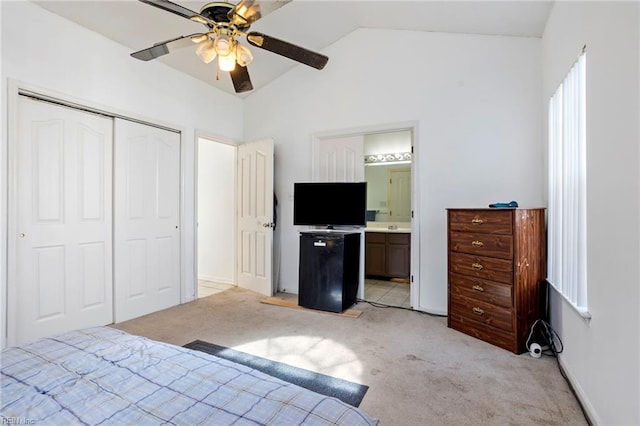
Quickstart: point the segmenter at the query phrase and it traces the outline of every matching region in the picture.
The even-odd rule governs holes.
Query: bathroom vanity
[[[395,224],[383,223],[384,226],[376,224],[371,226],[368,225],[365,231],[365,273],[366,277],[386,278],[405,278],[410,276],[411,240],[411,236],[409,224]]]

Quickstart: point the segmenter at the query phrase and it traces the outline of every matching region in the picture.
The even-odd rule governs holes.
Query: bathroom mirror
[[[411,218],[411,131],[398,131],[393,132],[369,134],[364,136],[364,146],[365,178],[367,182],[367,222],[388,222],[401,223],[410,222]]]

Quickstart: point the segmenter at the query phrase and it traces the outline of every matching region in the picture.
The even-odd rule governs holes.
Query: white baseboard
[[[563,361],[561,356],[559,356],[558,359],[560,365],[566,375],[571,387],[573,387],[578,399],[585,411],[588,418],[589,423],[593,425],[598,425],[602,423],[594,408],[587,397],[587,396],[571,372],[566,366]]]

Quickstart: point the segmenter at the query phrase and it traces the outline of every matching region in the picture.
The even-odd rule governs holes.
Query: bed
[[[333,398],[327,397],[267,375],[256,370],[205,353],[151,340],[108,327],[95,327],[41,339],[28,344],[3,349],[1,361],[1,413],[4,423],[62,425],[82,424],[97,425],[151,425],[160,424],[191,425],[202,424],[225,425],[296,425],[376,425],[377,421],[358,409]]]

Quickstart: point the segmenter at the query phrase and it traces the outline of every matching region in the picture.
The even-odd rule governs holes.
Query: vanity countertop
[[[402,222],[367,222],[367,225],[365,229],[365,232],[393,233],[411,233],[411,224]]]

